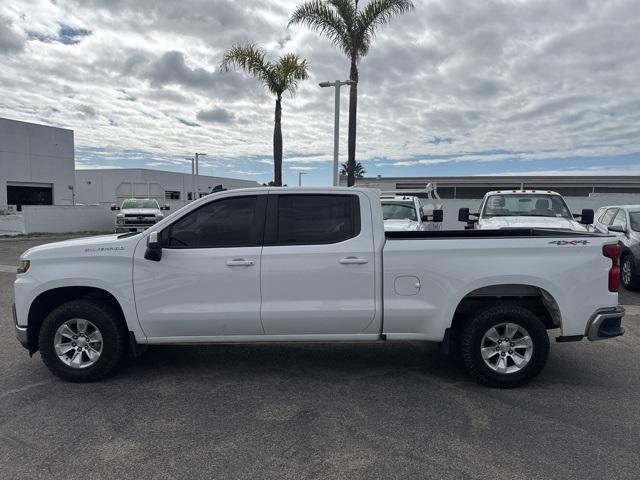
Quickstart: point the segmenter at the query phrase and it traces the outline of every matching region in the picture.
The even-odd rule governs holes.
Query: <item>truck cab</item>
[[[586,209],[580,214],[572,214],[564,199],[559,193],[551,191],[525,190],[489,191],[484,197],[477,213],[470,213],[469,208],[460,208],[458,220],[466,223],[466,229],[489,230],[512,228],[538,228],[576,231],[580,232],[591,231],[589,226],[593,221],[593,210]]]
[[[131,232],[138,233],[145,230],[164,218],[162,211],[169,210],[170,206],[166,205],[161,207],[155,199],[145,198],[129,198],[122,201],[120,206],[115,205],[110,206],[112,211],[117,211],[115,222],[115,233],[127,233]]]

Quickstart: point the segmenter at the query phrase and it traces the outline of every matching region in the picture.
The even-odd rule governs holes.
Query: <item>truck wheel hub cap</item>
[[[101,333],[97,327],[91,322],[85,319],[79,319],[75,318],[65,321],[57,330],[54,337],[54,349],[59,359],[66,365],[73,368],[86,368],[96,363],[100,356],[103,348],[103,341]]]
[[[533,343],[529,334],[522,326],[509,322],[496,325],[492,327],[483,335],[481,343],[481,355],[486,365],[492,370],[498,373],[505,374],[511,374],[522,370],[530,361],[533,351]]]

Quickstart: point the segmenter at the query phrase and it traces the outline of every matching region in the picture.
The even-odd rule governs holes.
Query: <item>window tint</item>
[[[258,230],[255,226],[255,214],[257,202],[257,196],[228,198],[209,203],[190,213],[162,232],[162,245],[171,248],[203,248],[253,246],[259,245]]]
[[[558,195],[536,194],[525,194],[521,195],[513,194],[498,194],[489,196],[485,204],[483,217],[510,216],[532,216],[555,217],[573,218],[563,199]]]
[[[617,211],[617,209],[608,209],[605,214],[601,219],[601,223],[606,226],[609,226],[614,216]]]
[[[123,201],[121,209],[134,209],[138,208],[153,209],[159,209],[159,206],[156,200],[152,199],[128,199]]]
[[[340,242],[358,235],[360,229],[358,199],[355,195],[279,195],[277,211],[277,227],[274,240],[276,244],[328,244]]]
[[[617,226],[621,226],[626,227],[626,215],[624,210],[620,209],[617,214],[614,218],[611,224],[612,225]]]
[[[400,219],[408,219],[413,221],[417,221],[416,210],[414,202],[406,202],[402,203],[398,202],[389,202],[387,203],[382,203],[383,216],[383,220]]]

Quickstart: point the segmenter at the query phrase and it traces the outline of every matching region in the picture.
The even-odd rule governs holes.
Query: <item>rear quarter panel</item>
[[[560,308],[562,335],[584,335],[587,321],[597,308],[618,305],[618,295],[608,291],[608,273],[612,261],[602,255],[602,246],[607,243],[615,243],[615,239],[608,237],[589,237],[577,238],[588,243],[575,242],[575,236],[565,238],[531,237],[456,239],[388,239],[383,250],[384,270],[383,287],[384,309],[384,333],[391,339],[409,338],[441,341],[461,300],[470,293],[482,287],[511,284],[529,285],[546,290],[555,300]],[[420,288],[416,295],[401,295],[396,292],[395,281],[400,276],[414,276],[419,280]]]

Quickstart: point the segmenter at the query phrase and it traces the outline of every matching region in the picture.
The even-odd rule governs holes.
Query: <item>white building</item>
[[[76,194],[76,202],[85,204],[116,203],[116,189],[122,182],[143,183],[159,183],[164,190],[166,202],[175,206],[183,205],[193,198],[194,184],[194,177],[189,173],[185,173],[136,168],[130,169],[97,169],[77,170],[75,176]],[[209,176],[200,174],[198,178],[199,197],[209,193],[218,186],[227,189],[245,188],[260,186],[255,181]]]
[[[74,172],[74,132],[70,130],[0,118],[0,210],[6,209],[7,205],[16,205],[19,209],[23,205],[67,205],[72,203],[73,188],[75,179]]]

